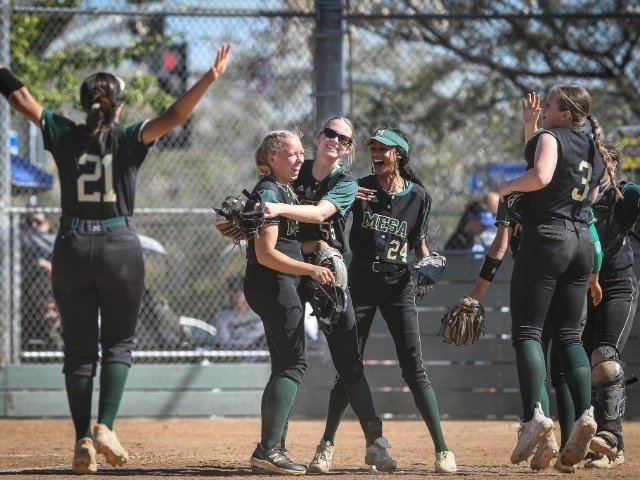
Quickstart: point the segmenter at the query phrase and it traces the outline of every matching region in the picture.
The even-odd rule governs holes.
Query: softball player
[[[510,245],[514,248],[517,244],[517,240],[512,243],[516,223],[505,211],[504,204],[500,202],[496,219],[497,233],[487,252],[474,288],[468,296],[482,302],[495,275]],[[560,361],[556,352],[551,347],[549,328],[549,323],[553,319],[547,319],[542,333],[541,342],[543,348],[545,363],[550,355],[550,369],[551,383],[555,391],[561,434],[560,448],[564,447],[569,436],[575,417],[572,400],[564,376],[561,371]],[[530,462],[532,470],[544,470],[550,467],[552,460],[557,457],[559,450],[554,433],[550,431],[537,445],[535,452]],[[589,228],[595,245],[594,258],[594,264],[588,287],[593,303],[598,304],[602,297],[602,291],[598,283],[598,274],[602,259],[602,252],[595,224],[591,224]],[[545,387],[541,391],[540,407],[545,416],[549,416],[550,403],[547,391]],[[558,470],[564,470],[559,464]]]
[[[525,422],[510,461],[516,464],[533,454],[537,445],[553,428],[553,421],[544,415],[539,404],[546,374],[543,349],[540,340],[546,317],[553,319],[550,323],[552,340],[562,363],[562,369],[571,393],[577,418],[569,438],[559,457],[560,464],[571,468],[584,458],[596,428],[590,401],[591,383],[589,362],[580,340],[581,313],[593,262],[594,244],[588,229],[589,205],[598,192],[598,183],[605,169],[604,159],[608,157],[599,135],[597,119],[590,113],[590,96],[583,88],[571,85],[558,85],[553,87],[542,107],[543,128],[532,137],[525,148],[527,171],[523,176],[500,184],[501,197],[515,191],[528,192],[528,206],[524,216],[520,245],[515,261],[511,283],[512,338],[515,349]],[[591,122],[593,140],[582,131],[586,118]]]
[[[622,181],[615,188],[616,180],[607,173],[599,194],[592,207],[597,220],[596,226],[603,246],[604,256],[600,279],[604,300],[599,304],[589,303],[586,326],[582,338],[585,349],[591,359],[592,383],[595,390],[594,407],[598,430],[589,447],[598,454],[584,465],[588,468],[609,468],[624,463],[624,447],[622,428],[626,398],[624,375],[621,356],[631,330],[638,302],[638,283],[632,267],[634,258],[629,236],[629,232],[640,215],[640,186]],[[615,145],[606,144],[615,171],[621,160],[621,154]]]
[[[248,240],[247,263],[244,284],[245,297],[250,306],[261,318],[264,324],[271,361],[271,374],[263,394],[261,406],[262,429],[260,442],[249,460],[253,472],[297,475],[306,473],[305,467],[292,461],[287,457],[285,448],[279,445],[298,387],[306,369],[304,318],[304,310],[297,292],[302,275],[307,275],[324,284],[335,280],[329,269],[304,262],[298,222],[284,217],[276,217],[266,222],[257,238]],[[268,133],[255,153],[255,161],[260,179],[253,191],[260,193],[267,202],[291,204],[296,200],[288,184],[298,176],[304,157],[304,150],[298,136],[289,131],[276,131]],[[311,249],[308,253],[318,248],[318,242],[309,242],[304,246]]]
[[[403,377],[413,394],[414,400],[430,432],[436,451],[435,471],[439,473],[452,473],[456,471],[455,457],[446,444],[442,433],[435,394],[427,377],[423,363],[413,286],[408,265],[410,250],[414,250],[417,259],[429,255],[425,240],[431,200],[419,179],[409,167],[409,145],[403,132],[396,129],[380,129],[362,143],[370,147],[373,174],[359,180],[360,192],[353,208],[354,218],[348,242],[354,256],[349,271],[349,281],[356,319],[360,347],[363,354],[376,309],[380,308],[396,345]],[[323,441],[332,443],[340,422],[349,403],[349,398],[344,392],[344,382],[338,377],[330,396],[328,414]]]
[[[130,365],[136,323],[144,287],[144,263],[133,217],[136,174],[154,141],[184,122],[208,88],[225,70],[231,45],[223,45],[218,51],[215,63],[196,84],[163,113],[153,119],[124,126],[117,123],[124,101],[124,82],[109,73],[100,72],[86,78],[80,88],[81,103],[87,116],[84,124],[77,125],[71,120],[42,107],[16,77],[0,64],[0,92],[6,97],[13,108],[42,129],[45,147],[53,156],[59,173],[62,215],[52,258],[52,281],[55,299],[61,315],[64,356],[65,384],[76,435],[72,468],[78,474],[97,472],[96,451],[105,455],[107,462],[114,466],[125,464],[129,457],[112,428],[123,393]],[[98,421],[91,432],[91,410],[93,379],[96,373],[100,346],[102,351]]]
[[[292,205],[265,203],[266,216],[282,215],[300,222],[303,240],[324,241],[347,257],[347,245],[345,231],[346,221],[358,189],[357,182],[348,170],[353,160],[354,129],[350,121],[343,117],[332,117],[324,123],[314,139],[318,147],[315,159],[304,161],[298,177],[293,183],[294,190],[302,205]],[[328,327],[322,326],[335,368],[344,387],[343,396],[348,397],[363,430],[366,440],[365,463],[381,471],[393,471],[397,465],[388,452],[389,443],[382,435],[382,422],[377,416],[359,351],[355,320],[351,301],[340,315],[338,322]],[[308,471],[312,473],[325,473],[329,471],[334,448],[334,438],[325,437],[319,444]],[[347,159],[346,166],[340,162],[345,155]],[[286,428],[280,445],[285,444]]]

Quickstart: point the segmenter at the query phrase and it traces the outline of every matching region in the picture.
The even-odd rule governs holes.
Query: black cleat
[[[286,456],[287,451],[282,448],[276,447],[269,449],[265,449],[259,442],[250,459],[250,463],[253,473],[260,474],[302,475],[306,474],[306,466],[295,463]]]

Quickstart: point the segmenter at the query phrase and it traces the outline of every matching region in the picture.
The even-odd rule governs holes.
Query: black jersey
[[[324,179],[319,181],[314,178],[312,172],[313,160],[306,160],[302,166],[297,179],[293,183],[293,188],[301,204],[316,205],[323,199],[331,202],[336,206],[337,212],[320,224],[301,223],[301,234],[303,240],[323,240],[344,254],[347,250],[346,225],[348,216],[356,196],[358,186],[356,178],[341,165],[336,168]]]
[[[596,219],[596,226],[604,254],[601,271],[625,269],[633,265],[634,259],[632,247],[630,243],[629,233],[640,213],[640,186],[633,183],[621,182],[618,187],[622,194],[623,198],[617,198],[615,190],[610,184],[604,188],[592,206]]]
[[[430,210],[430,198],[427,193],[420,185],[410,182],[403,191],[390,195],[380,186],[376,175],[371,175],[358,180],[359,185],[375,191],[375,200],[357,200],[353,206],[353,223],[349,237],[349,241],[355,263],[381,262],[406,266],[409,255],[416,244],[423,240],[425,235],[425,226]]]
[[[298,222],[287,218],[283,216],[278,216],[265,221],[266,223],[278,225],[278,236],[276,245],[276,249],[280,252],[296,260],[303,261],[303,257],[301,251],[301,240]],[[296,204],[288,188],[280,185],[271,176],[266,176],[259,181],[252,193],[260,192],[266,202],[277,203]],[[260,265],[257,259],[255,251],[255,242],[253,238],[248,241],[247,258],[248,262],[247,267],[248,268]],[[247,210],[251,210],[253,206],[250,200],[246,205]]]
[[[527,170],[533,168],[534,164],[536,148],[541,135],[545,133],[550,134],[556,139],[558,151],[557,165],[550,183],[541,189],[527,193],[528,206],[524,222],[531,221],[535,223],[551,218],[561,218],[582,223],[588,223],[591,194],[602,178],[604,173],[604,162],[592,138],[580,130],[563,128],[558,129],[540,130],[530,139],[525,148],[525,159],[527,163]]]
[[[100,139],[94,139],[85,124],[76,125],[72,120],[45,109],[42,115],[41,124],[45,149],[52,153],[58,169],[60,181],[62,214],[85,219],[101,220],[116,217],[133,215],[135,204],[135,189],[137,173],[150,148],[141,142],[141,133],[145,122],[139,122],[126,126],[116,123],[110,131]]]

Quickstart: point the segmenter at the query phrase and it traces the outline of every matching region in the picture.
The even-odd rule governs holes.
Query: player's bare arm
[[[499,224],[493,241],[487,252],[487,256],[499,261],[502,261],[508,249],[513,230],[509,227],[502,224]],[[478,277],[472,291],[468,296],[482,302],[487,292],[491,282],[481,277]]]
[[[422,240],[418,242],[415,246],[414,253],[417,261],[430,255],[430,253],[425,241],[422,238]]]
[[[317,252],[324,248],[331,247],[328,243],[322,240],[310,240],[302,242],[301,252],[305,255],[309,255]]]
[[[552,135],[543,133],[539,141],[535,156],[534,167],[521,176],[509,181],[500,182],[499,193],[502,198],[511,193],[516,191],[523,192],[529,192],[538,190],[543,188],[550,183],[556,168],[558,158],[557,143],[555,139]]]
[[[15,110],[37,126],[40,127],[40,119],[42,114],[43,108],[31,95],[26,86],[7,69],[0,62],[0,90],[10,104]]]
[[[145,145],[154,141],[185,122],[194,108],[204,95],[207,89],[225,72],[231,47],[231,44],[223,44],[218,50],[214,65],[188,90],[171,105],[166,111],[149,121],[145,126],[142,132],[142,140]]]
[[[296,221],[308,223],[321,223],[337,212],[337,208],[333,203],[326,200],[322,200],[316,205],[293,205],[282,203],[277,203],[265,202],[265,218],[272,218],[280,215]]]
[[[257,259],[261,265],[286,274],[311,276],[315,280],[322,284],[333,283],[335,279],[332,273],[329,269],[296,260],[277,250],[276,245],[278,234],[278,225],[276,224],[262,226],[260,236],[255,239],[255,250]]]

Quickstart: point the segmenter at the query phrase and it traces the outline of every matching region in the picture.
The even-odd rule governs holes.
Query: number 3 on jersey
[[[78,198],[79,202],[116,202],[117,198],[113,188],[113,170],[112,155],[110,154],[100,157],[96,155],[84,154],[79,158],[79,165],[94,164],[94,168],[92,173],[85,173],[80,175],[77,180]],[[95,191],[91,193],[87,193],[87,182],[97,182],[103,179],[103,194],[99,191]]]
[[[584,187],[582,193],[579,193],[578,188],[574,188],[572,192],[572,199],[576,201],[583,201],[586,197],[589,190],[589,183],[592,177],[592,165],[585,161],[581,161],[578,168],[582,175],[581,183]]]

